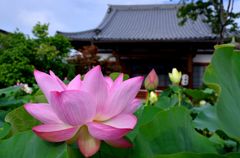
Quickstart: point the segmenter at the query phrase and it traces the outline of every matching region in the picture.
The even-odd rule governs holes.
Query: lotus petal
[[[113,83],[113,79],[112,81],[111,77],[105,77],[105,81],[107,82],[108,86],[109,90],[110,89]]]
[[[64,82],[60,79],[59,78],[59,77],[55,75],[51,70],[50,72],[50,76],[52,76],[61,86],[64,90],[67,88],[67,87]]]
[[[57,80],[53,77],[45,73],[41,72],[37,70],[35,70],[34,73],[35,78],[38,85],[46,97],[49,103],[50,97],[50,91],[63,91],[64,89]]]
[[[48,104],[41,103],[37,104],[38,103],[34,104],[28,103],[30,104],[25,104],[24,107],[28,113],[29,113],[35,118],[45,124],[59,124],[63,123],[58,117],[55,113],[50,105]]]
[[[135,112],[141,105],[142,102],[141,99],[134,99],[131,103],[130,105],[126,106],[122,113],[127,113],[131,114]]]
[[[136,78],[129,79],[125,81],[117,87],[114,91],[115,92],[110,93],[108,98],[107,103],[105,103],[103,108],[102,109],[102,115],[101,115],[97,118],[102,121],[107,120],[117,115],[123,111],[126,107],[126,106],[130,105],[132,101],[136,96],[141,87],[143,79],[143,77],[134,77]]]
[[[137,120],[136,116],[132,114],[122,114],[118,115],[113,118],[106,121],[102,122],[103,124],[108,125],[113,127],[122,129],[124,128],[128,128],[133,129],[135,127]]]
[[[87,73],[84,77],[83,83],[81,87],[81,89],[90,93],[94,96],[92,97],[95,98],[97,103],[97,111],[98,115],[100,113],[101,115],[101,112],[108,96],[108,85],[101,71],[101,70],[100,66],[96,66]]]
[[[78,75],[68,84],[67,89],[70,90],[80,90],[81,84],[82,80],[81,82],[81,77],[82,76]]]
[[[80,127],[73,127],[68,125],[62,124],[43,124],[45,125],[41,125],[33,127],[33,131],[40,137],[45,140],[52,142],[58,142],[65,141],[70,139],[75,135],[79,128]]]
[[[119,88],[119,87],[122,83],[123,82],[123,78],[124,74],[122,73],[119,74],[119,75],[115,80],[112,85],[111,89],[111,93],[114,93],[117,88]]]
[[[96,139],[90,135],[87,129],[88,128],[84,126],[82,127],[81,128],[79,134],[78,145],[80,150],[86,158],[87,157],[91,157],[93,155],[99,150],[101,141],[97,139]]]
[[[57,92],[55,91],[51,92],[51,105],[56,113],[58,117],[66,123],[74,126],[75,125],[81,125],[93,120],[94,117],[96,113],[96,104],[95,100],[89,93],[77,90],[68,90],[61,92]]]
[[[136,124],[137,120],[135,116],[133,115],[122,114],[122,115],[117,116],[114,118],[110,120],[103,122],[99,123],[95,122],[91,122],[87,123],[88,129],[91,135],[101,140],[106,140],[119,139],[129,132],[129,131],[133,129]]]

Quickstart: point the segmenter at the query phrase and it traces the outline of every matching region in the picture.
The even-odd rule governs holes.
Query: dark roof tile
[[[99,26],[95,29],[81,32],[71,33],[60,33],[73,40],[88,40],[115,41],[123,40],[125,41],[132,40],[136,41],[147,40],[181,40],[204,39],[213,39],[217,37],[216,35],[212,33],[210,26],[207,24],[202,22],[201,17],[195,21],[188,20],[184,26],[179,26],[180,19],[176,16],[179,5],[109,5],[109,8],[103,20]],[[99,30],[97,34],[97,30]]]

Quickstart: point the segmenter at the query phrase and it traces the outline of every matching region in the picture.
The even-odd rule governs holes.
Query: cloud
[[[23,23],[26,27],[30,27],[34,25],[38,21],[42,22],[44,23],[49,22],[50,18],[50,16],[48,12],[44,11],[28,11],[24,10],[20,12],[17,18],[18,18],[19,21]]]
[[[236,12],[240,12],[240,0],[235,0],[233,11]]]
[[[33,11],[21,10],[18,15],[17,18],[17,20],[24,26],[22,27],[31,28],[38,22],[45,23],[49,23],[50,25],[50,26],[49,30],[50,34],[54,34],[56,30],[56,29],[60,30],[65,28],[64,24],[57,20],[57,19],[52,13],[52,12],[45,10],[37,11]]]

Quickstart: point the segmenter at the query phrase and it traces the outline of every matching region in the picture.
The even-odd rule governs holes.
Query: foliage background
[[[204,22],[209,24],[212,28],[212,32],[218,35],[219,35],[219,42],[223,43],[224,39],[230,35],[230,36],[234,35],[238,30],[239,32],[239,26],[236,20],[240,18],[240,12],[238,8],[239,8],[234,0],[224,0],[226,1],[220,0],[191,0],[193,1],[186,0],[182,0],[179,2],[183,5],[179,8],[179,10],[177,14],[178,18],[180,18],[181,22],[180,23],[182,26],[188,20],[195,20],[200,19]],[[232,35],[231,34],[232,31]]]
[[[13,85],[17,83],[17,82],[28,83],[31,85],[34,83],[33,70],[36,69],[43,71],[53,70],[57,74],[62,78],[65,77],[69,77],[71,78],[74,74],[74,67],[68,64],[65,59],[68,53],[71,48],[71,44],[66,38],[61,35],[57,34],[53,36],[48,36],[48,29],[49,25],[45,24],[37,23],[33,28],[33,38],[25,35],[21,32],[17,30],[16,32],[8,34],[0,34],[0,87],[4,87]]]

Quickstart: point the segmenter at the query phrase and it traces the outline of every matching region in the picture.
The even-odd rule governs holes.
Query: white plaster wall
[[[106,53],[98,53],[100,54],[96,54],[101,58],[98,60],[102,61],[110,57],[109,61],[113,61],[112,62],[116,61],[116,58],[114,57],[112,57],[111,58],[112,54]]]
[[[193,63],[210,63],[211,61],[212,55],[210,54],[197,54],[193,59]]]

